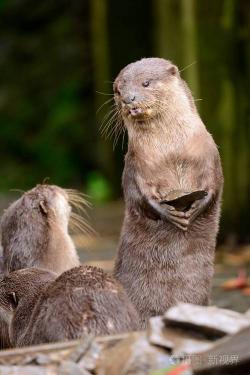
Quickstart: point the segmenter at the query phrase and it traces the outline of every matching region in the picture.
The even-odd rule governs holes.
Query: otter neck
[[[49,269],[59,274],[69,269],[77,266],[80,264],[76,249],[72,239],[68,232],[68,228],[62,228],[62,226],[55,223],[51,226],[48,247],[48,251],[45,253],[43,261],[45,265],[50,265]]]
[[[144,157],[148,158],[150,156],[154,158],[155,156],[160,154],[162,155],[169,152],[175,152],[183,148],[188,141],[196,133],[203,132],[205,128],[197,112],[188,105],[183,105],[177,106],[176,102],[168,103],[166,107],[166,111],[164,114],[160,114],[143,124],[133,122],[127,118],[124,122],[128,132],[128,151],[130,151],[138,153]]]

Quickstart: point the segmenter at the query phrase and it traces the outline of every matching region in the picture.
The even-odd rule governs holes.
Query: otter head
[[[66,190],[54,185],[39,185],[25,193],[6,210],[2,216],[0,229],[3,251],[4,271],[12,271],[23,268],[37,266],[55,270],[55,264],[51,269],[49,263],[52,256],[48,256],[49,249],[57,249],[61,248],[66,250],[71,249],[68,253],[74,254],[72,241],[69,239],[68,228],[70,222],[74,228],[81,229],[86,232],[87,225],[81,215],[72,212],[71,208],[74,207],[84,210],[86,203],[85,199],[78,193],[71,190]]]
[[[68,197],[66,192],[58,186],[50,185],[37,185],[36,187],[26,192],[5,211],[2,217],[1,224],[1,231],[3,235],[11,229],[23,227],[25,225],[30,225],[32,228],[32,221],[34,221],[34,226],[40,222],[45,222],[50,219],[55,218],[64,226],[67,224],[70,214],[70,207],[68,203]]]
[[[115,101],[124,121],[125,126],[129,126],[129,124],[144,124],[155,118],[165,114],[168,109],[179,95],[183,95],[183,90],[179,73],[178,68],[169,61],[161,58],[145,58],[128,65],[120,72],[115,81],[113,88]]]
[[[55,221],[67,231],[71,211],[71,207],[69,203],[69,196],[65,190],[55,185],[48,185],[44,184],[42,185],[38,185],[31,190],[25,193],[21,199],[23,198],[24,202],[24,206],[30,207],[30,203],[32,206],[32,208],[36,210],[50,221]]]
[[[28,268],[12,272],[2,277],[0,281],[0,321],[5,323],[8,327],[10,340],[14,345],[13,337],[17,336],[27,327],[32,311],[39,296],[44,288],[51,282],[55,280],[57,275],[55,273],[45,270],[33,268]]]

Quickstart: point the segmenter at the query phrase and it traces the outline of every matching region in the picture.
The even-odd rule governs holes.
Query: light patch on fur
[[[69,217],[71,209],[68,203],[65,198],[60,192],[56,192],[56,195],[54,203],[54,210],[55,210],[60,222],[60,223],[65,230],[66,232],[68,229],[68,225]]]
[[[109,330],[113,330],[114,329],[114,325],[112,321],[110,320],[109,319],[107,323],[107,327]]]
[[[10,325],[12,317],[13,317],[13,312],[9,311],[11,310],[4,309],[4,307],[0,306],[0,319],[6,323],[8,324],[6,325]]]

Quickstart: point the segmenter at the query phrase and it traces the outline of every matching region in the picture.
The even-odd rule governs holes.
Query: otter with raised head
[[[9,323],[9,334],[11,343],[15,347],[76,339],[86,334],[97,335],[107,335],[139,329],[139,317],[134,307],[129,300],[125,291],[120,284],[98,267],[80,266],[67,271],[62,274],[57,278],[52,272],[35,268],[25,269],[13,272],[3,278],[0,283],[0,313]]]
[[[114,83],[114,97],[118,112],[128,133],[128,147],[123,174],[123,187],[126,207],[125,215],[115,267],[115,276],[126,289],[131,300],[141,315],[144,325],[151,316],[162,314],[171,306],[180,301],[204,305],[208,304],[213,273],[214,252],[219,223],[223,178],[219,154],[212,137],[206,129],[196,109],[192,95],[186,84],[181,78],[177,67],[169,61],[159,58],[146,58],[126,66],[120,73]],[[183,192],[183,196],[194,196],[201,191],[204,196],[193,200],[185,210],[180,210],[168,203],[172,191]]]
[[[20,269],[30,267],[39,267],[53,271],[59,274],[66,270],[79,265],[79,259],[73,242],[68,232],[69,223],[80,228],[85,226],[84,219],[79,215],[71,211],[76,206],[80,209],[86,207],[87,203],[82,195],[76,191],[63,189],[57,186],[56,185],[39,185],[23,194],[18,200],[11,204],[9,208],[3,213],[0,224],[1,247],[1,273],[3,274]],[[4,319],[5,314],[0,314],[4,318],[0,320],[1,331],[0,336],[0,348],[6,348],[10,347],[8,331],[8,319]],[[86,222],[86,228],[81,229],[88,230]]]
[[[3,253],[3,271],[9,272],[24,268],[33,267],[38,267],[50,270],[60,274],[66,270],[79,265],[79,259],[73,242],[68,232],[69,223],[73,217],[73,223],[80,227],[84,225],[84,221],[76,214],[71,212],[72,206],[83,207],[87,204],[81,194],[71,190],[63,189],[54,185],[38,185],[34,188],[26,192],[5,211],[1,219],[0,228]]]

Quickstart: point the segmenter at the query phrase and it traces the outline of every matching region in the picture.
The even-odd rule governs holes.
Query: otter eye
[[[151,81],[147,80],[143,82],[142,85],[144,87],[148,87],[150,83],[150,82]]]

